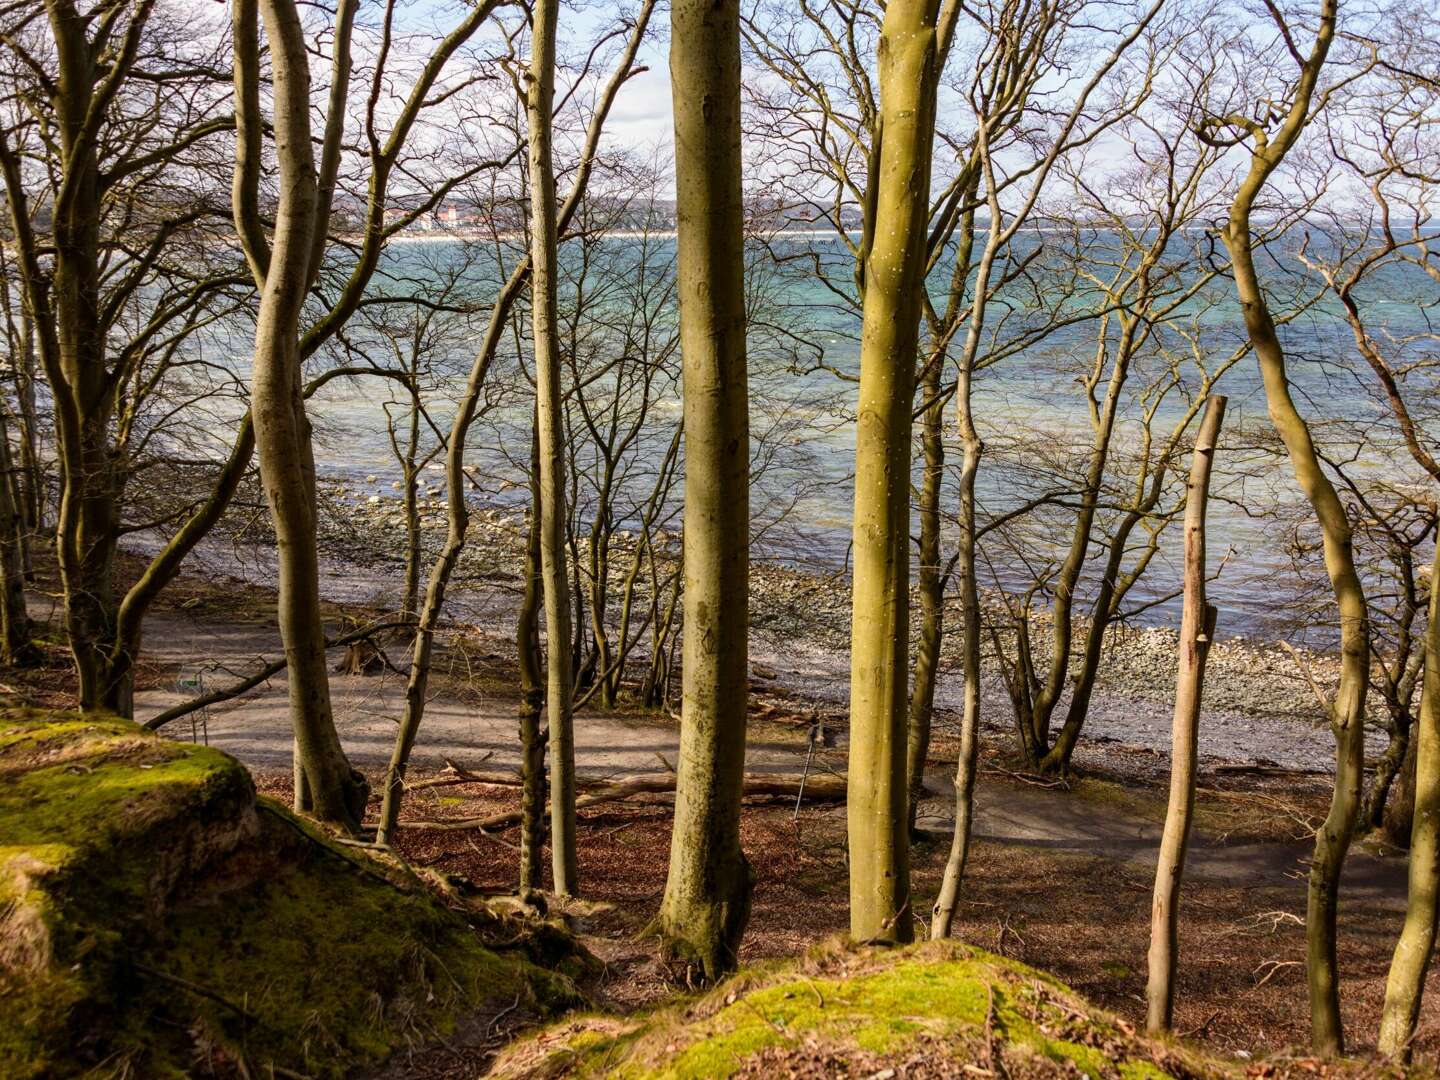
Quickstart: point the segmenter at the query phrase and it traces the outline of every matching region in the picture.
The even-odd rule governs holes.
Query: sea
[[[1221,636],[1328,640],[1331,619],[1313,526],[1269,421],[1256,360],[1239,352],[1247,339],[1214,237],[1198,229],[1172,240],[1161,290],[1177,302],[1136,351],[1120,401],[1115,437],[1081,601],[1093,596],[1106,535],[1142,480],[1137,463],[1152,460],[1200,393],[1202,373],[1221,371],[1210,390],[1229,398],[1209,513],[1210,600],[1218,606]],[[1121,271],[1123,247],[1112,230],[1022,232],[1009,265],[1026,268],[988,307],[973,407],[986,451],[979,479],[983,588],[1043,604],[1074,520],[1076,481],[1088,463],[1094,415],[1084,380],[1098,362],[1107,375],[1119,338],[1119,316],[1099,317],[1100,285]],[[747,272],[755,557],[823,572],[844,571],[850,551],[860,326],[849,237],[792,229],[752,241]],[[632,527],[662,470],[681,411],[674,236],[666,233],[618,233],[566,244],[559,296],[570,436],[581,447],[572,463],[571,499],[586,530],[608,475],[613,526]],[[1294,396],[1322,449],[1348,479],[1347,497],[1364,522],[1398,501],[1434,505],[1436,492],[1406,452],[1338,304],[1302,260],[1338,250],[1332,237],[1309,235],[1301,225],[1263,250],[1260,268],[1279,320]],[[422,388],[421,453],[432,453],[449,424],[490,315],[500,275],[518,256],[514,240],[429,237],[394,243],[376,279],[377,291],[395,300],[366,307],[338,341],[310,361],[314,373],[332,364],[413,367]],[[360,375],[334,380],[310,400],[319,473],[356,503],[395,499],[411,399],[397,380]],[[518,515],[525,513],[533,396],[525,303],[521,301],[488,376],[482,409],[468,439],[467,463],[475,502]],[[1406,391],[1427,438],[1440,438],[1431,360],[1440,348],[1433,320],[1440,287],[1416,266],[1397,263],[1376,274],[1358,291],[1371,335],[1406,373]],[[1181,528],[1174,516],[1190,460],[1181,439],[1158,508],[1135,529],[1124,573],[1146,560],[1124,612],[1137,625],[1178,622]],[[955,404],[944,403],[947,465],[942,511],[945,558],[953,551],[957,449]],[[1373,593],[1393,593],[1386,545],[1364,528],[1356,536]],[[941,259],[927,285],[941,310],[951,267]],[[676,481],[660,515],[667,528],[679,528],[680,484]],[[442,454],[424,472],[428,499],[440,499]],[[242,333],[228,347],[237,373],[249,365]],[[1428,564],[1427,538],[1417,556]]]

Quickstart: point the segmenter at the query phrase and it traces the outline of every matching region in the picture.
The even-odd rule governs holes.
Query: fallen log
[[[662,795],[675,793],[675,776],[666,774],[630,777],[607,783],[576,799],[577,810],[601,804],[625,800],[638,795]],[[483,817],[445,821],[419,821],[401,822],[402,828],[433,831],[492,830],[507,828],[520,823],[521,811],[517,809]],[[801,780],[797,777],[767,774],[746,774],[742,794],[747,797],[768,797],[794,799],[801,794]],[[835,774],[812,774],[804,782],[804,797],[819,802],[843,801],[846,793],[845,779]],[[517,784],[519,777],[512,774],[472,774],[476,779],[470,782]],[[488,780],[489,775],[507,777],[499,781]],[[580,780],[579,785],[584,788],[587,782]]]
[[[1215,774],[1228,775],[1291,776],[1322,776],[1329,775],[1329,770],[1304,767],[1290,767],[1267,763],[1251,762],[1249,763],[1224,763],[1213,765],[1210,770]]]

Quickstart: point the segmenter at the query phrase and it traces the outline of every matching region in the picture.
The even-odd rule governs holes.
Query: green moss
[[[571,981],[487,948],[463,918],[441,904],[405,869],[342,846],[272,802],[258,802],[244,767],[218,751],[164,741],[114,718],[55,716],[0,711],[0,1032],[0,1076],[81,1076],[89,1069],[160,1078],[242,1061],[251,1075],[269,1075],[271,1065],[313,1077],[339,1076],[403,1047],[449,1036],[466,1017],[517,1009],[545,1016],[578,1001]]]
[[[762,1050],[819,1046],[839,1056],[900,1059],[920,1044],[964,1062],[988,1042],[994,1052],[1052,1065],[1057,1075],[1077,1070],[1092,1077],[1157,1078],[1169,1075],[1151,1054],[1153,1046],[1126,1035],[1105,1017],[1086,1018],[1077,999],[1052,979],[1022,965],[947,941],[898,952],[850,954],[809,974],[783,968],[759,979],[749,973],[702,998],[650,1013],[623,1032],[572,1023],[573,1033],[540,1064],[521,1047],[501,1062],[497,1073],[624,1077],[633,1080],[694,1080],[729,1077]],[[555,1037],[541,1035],[536,1045],[553,1046]]]

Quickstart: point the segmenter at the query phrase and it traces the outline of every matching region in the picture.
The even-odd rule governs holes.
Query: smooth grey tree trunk
[[[257,318],[252,376],[252,409],[261,475],[275,533],[279,568],[277,613],[288,666],[288,687],[297,762],[296,803],[322,820],[358,830],[368,796],[368,785],[348,763],[335,727],[330,699],[325,636],[321,614],[316,529],[315,473],[309,425],[302,392],[299,347],[299,318],[312,275],[315,230],[324,229],[311,135],[309,58],[303,28],[294,0],[262,0],[261,7],[272,60],[273,118],[279,173],[279,194],[272,245]]]
[[[908,942],[914,936],[909,874],[906,740],[908,715],[910,466],[916,353],[927,242],[932,147],[940,61],[936,30],[938,0],[893,0],[886,9],[877,49],[882,125],[876,168],[868,179],[875,208],[873,240],[865,262],[854,502],[848,825],[851,936],[858,941]]]
[[[670,61],[675,129],[678,244],[678,287],[683,370],[684,488],[682,723],[669,871],[660,913],[652,929],[661,939],[662,953],[685,960],[711,981],[733,969],[749,913],[753,874],[740,846],[739,819],[744,767],[748,690],[748,641],[749,447],[743,231],[739,0],[678,0],[673,4]]]
[[[564,897],[578,891],[573,733],[570,600],[566,545],[565,435],[557,320],[557,217],[552,149],[552,120],[555,68],[555,39],[559,0],[535,0],[532,10],[532,41],[527,90],[529,146],[531,297],[536,393],[536,426],[539,442],[540,525],[541,568],[546,612],[547,706],[550,760],[552,877],[554,891]]]

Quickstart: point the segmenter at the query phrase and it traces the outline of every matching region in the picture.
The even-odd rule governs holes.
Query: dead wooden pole
[[[1187,491],[1184,533],[1184,598],[1179,642],[1178,675],[1172,734],[1171,782],[1166,820],[1162,836],[1154,886],[1147,995],[1147,1029],[1152,1033],[1168,1032],[1172,1027],[1178,927],[1178,900],[1193,813],[1196,773],[1198,725],[1206,660],[1215,629],[1216,609],[1205,600],[1206,553],[1205,548],[1205,520],[1213,456],[1226,404],[1224,396],[1210,396],[1197,435]]]

